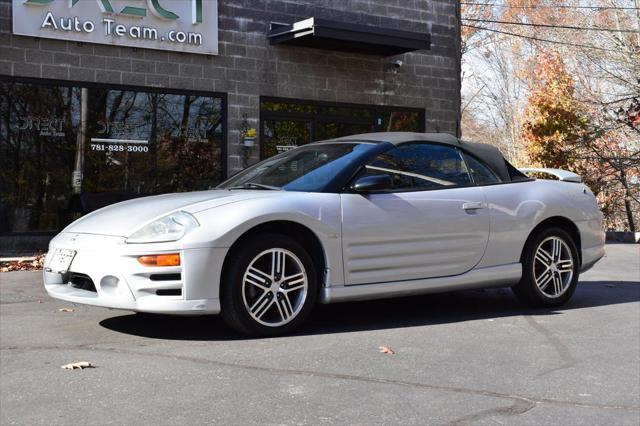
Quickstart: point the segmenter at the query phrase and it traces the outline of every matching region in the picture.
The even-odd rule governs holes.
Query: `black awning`
[[[430,34],[413,32],[355,24],[338,22],[314,18],[310,18],[293,24],[271,23],[270,31],[268,37],[272,45],[282,44],[317,48],[360,53],[382,56],[390,56],[417,50],[430,50]]]

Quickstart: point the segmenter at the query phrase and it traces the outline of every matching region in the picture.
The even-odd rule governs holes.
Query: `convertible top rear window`
[[[502,180],[485,164],[473,156],[463,152],[463,156],[469,170],[469,172],[473,178],[475,185],[484,185],[498,183]]]
[[[512,181],[524,181],[531,180],[531,178],[521,172],[512,165],[506,160],[504,160],[507,169],[510,177]]]

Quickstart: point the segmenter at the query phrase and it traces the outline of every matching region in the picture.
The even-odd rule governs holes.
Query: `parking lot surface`
[[[290,337],[249,340],[230,331],[218,317],[184,318],[144,315],[79,306],[51,299],[44,293],[39,272],[0,273],[0,424],[192,424],[205,423],[244,424],[576,424],[640,425],[640,245],[607,245],[607,257],[583,276],[571,303],[558,310],[529,310],[518,303],[508,289],[473,291],[390,300],[320,306],[302,331]],[[96,369],[64,370],[61,365],[79,361],[94,362]],[[391,347],[396,354],[380,353],[379,346]]]

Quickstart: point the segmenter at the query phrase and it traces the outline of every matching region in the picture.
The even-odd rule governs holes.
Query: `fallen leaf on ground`
[[[389,347],[387,346],[380,346],[379,349],[380,352],[383,353],[392,355],[395,354],[395,351]]]
[[[63,308],[59,309],[59,312],[74,312],[74,309],[70,308]]]
[[[76,369],[95,368],[96,366],[90,362],[83,361],[81,362],[72,363],[61,366],[62,369],[67,369],[72,370]]]
[[[43,266],[44,261],[46,254],[41,254],[33,257],[19,258],[0,258],[0,272],[25,271],[30,271],[41,270]]]

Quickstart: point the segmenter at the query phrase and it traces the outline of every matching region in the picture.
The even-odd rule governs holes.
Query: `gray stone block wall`
[[[228,93],[228,172],[233,173],[241,167],[239,140],[239,130],[244,114],[252,126],[259,128],[259,96],[271,96],[340,102],[425,108],[426,130],[456,133],[460,108],[459,23],[456,0],[219,0],[219,56],[208,56],[25,37],[12,35],[11,0],[0,0],[0,74],[30,77],[223,92]],[[314,17],[404,30],[429,32],[432,36],[432,49],[389,58],[343,53],[326,50],[283,46],[270,46],[266,38],[270,22],[292,23],[309,17]],[[386,64],[400,58],[405,64],[397,73],[391,72]],[[257,161],[259,149],[255,147],[251,161]]]

